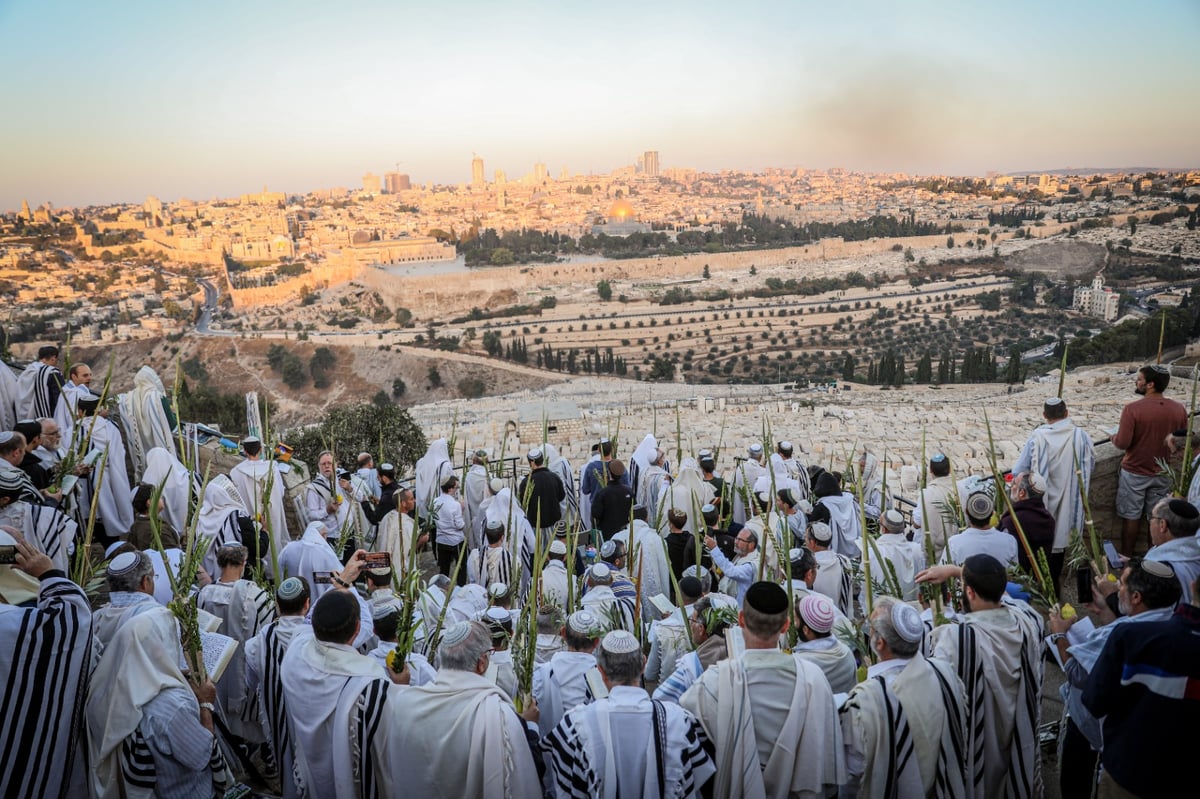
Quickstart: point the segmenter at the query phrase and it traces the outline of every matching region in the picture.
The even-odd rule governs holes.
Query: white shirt
[[[462,504],[457,497],[442,492],[435,501],[434,505],[437,539],[437,545],[456,546],[464,542],[465,538],[465,524]]]
[[[1007,567],[1017,565],[1017,542],[1013,536],[993,528],[985,529],[967,528],[949,539],[947,543],[947,552],[949,561],[960,566],[969,557],[979,554],[986,554],[994,557]]]

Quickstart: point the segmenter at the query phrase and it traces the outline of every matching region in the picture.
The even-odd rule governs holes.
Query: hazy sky
[[[847,0],[542,2],[236,0],[189,3],[132,1],[0,0],[0,210],[50,201],[56,205],[229,196],[263,187],[290,192],[360,184],[362,174],[399,168],[418,182],[468,182],[473,151],[483,156],[489,181],[497,167],[517,179],[543,160],[552,173],[604,172],[633,161],[646,149],[660,150],[662,167],[755,169],[770,166],[966,174],[1075,166],[1200,166],[1200,2],[1196,0],[1010,0],[1005,3]]]

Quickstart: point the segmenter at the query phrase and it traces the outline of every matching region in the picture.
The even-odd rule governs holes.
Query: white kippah
[[[378,467],[380,471],[391,472],[395,470],[395,468],[393,464],[385,462]]]
[[[1041,494],[1045,494],[1047,490],[1047,486],[1045,478],[1039,473],[1034,472],[1029,474],[1029,483],[1034,492]]]
[[[799,548],[791,548],[788,553],[788,557],[790,561],[795,561],[801,559],[803,556],[803,550]]]
[[[636,637],[632,634],[624,630],[615,630],[606,634],[602,640],[601,647],[606,651],[615,654],[624,654],[636,652],[640,650],[640,645]]]
[[[470,634],[472,630],[472,623],[467,621],[463,621],[456,623],[448,628],[442,635],[441,644],[451,646],[458,644],[465,640]]]
[[[14,434],[12,431],[0,431],[0,444],[5,443],[12,439]]]
[[[543,451],[539,446],[534,448],[530,449],[527,455],[527,459],[531,461],[539,460],[543,458]]]
[[[900,637],[908,643],[919,643],[922,639],[924,632],[924,625],[918,612],[910,605],[901,602],[897,602],[892,605],[890,615],[893,626]]]
[[[1154,576],[1162,578],[1168,578],[1176,576],[1174,570],[1170,563],[1166,562],[1144,559],[1141,564],[1142,570]]]
[[[617,545],[615,541],[610,539],[603,544],[600,551],[601,556],[606,559],[610,558],[615,555],[617,549]]]
[[[376,604],[372,609],[373,619],[378,620],[386,617],[391,614],[400,612],[394,605],[386,604]]]
[[[125,574],[134,570],[140,561],[138,553],[132,552],[126,552],[118,555],[110,561],[106,571],[111,576],[116,576]]]
[[[683,576],[691,576],[700,579],[708,575],[708,570],[704,567],[693,564],[684,569]]]
[[[509,591],[507,584],[501,582],[491,583],[488,589],[488,595],[493,598],[499,598],[505,596]]]
[[[715,506],[711,504],[704,504],[701,509],[701,514],[707,514],[715,512],[716,510]]]
[[[783,441],[779,442],[779,448],[786,450],[793,450],[793,443],[787,440]]]
[[[504,528],[503,524],[500,520],[496,519],[488,519],[485,526],[489,530],[499,530]]]
[[[567,625],[570,630],[581,635],[594,636],[598,630],[600,625],[592,612],[585,609],[571,614],[567,621]]]
[[[756,443],[749,446],[749,452],[753,454],[757,454],[762,452],[763,448],[761,444]]]
[[[568,552],[564,542],[556,539],[549,544],[549,554],[564,555]]]
[[[501,624],[507,623],[511,622],[511,614],[508,609],[497,607],[491,607],[483,614],[487,620]]]
[[[493,494],[498,494],[505,487],[503,479],[496,477],[498,478],[492,478],[489,483],[489,488]]]
[[[702,449],[698,454],[698,460],[711,459],[713,455],[712,451],[707,449]]]
[[[833,531],[829,524],[822,522],[815,522],[810,525],[809,531],[814,540],[823,543],[827,543],[831,541],[833,536]]]
[[[105,551],[105,558],[111,558],[117,550],[124,546],[126,542],[122,540],[118,540],[108,546]]]
[[[253,443],[261,443],[261,439],[257,436],[251,435],[243,438],[241,441],[242,444]]]
[[[1063,404],[1063,400],[1059,397],[1053,397],[1046,399],[1044,405],[1054,407]]]
[[[609,566],[603,563],[598,563],[591,566],[589,570],[592,577],[601,580],[608,579],[611,575],[611,570]]]
[[[289,577],[280,583],[276,593],[278,598],[287,601],[294,600],[301,596],[305,589],[304,584],[301,580],[295,577]]]

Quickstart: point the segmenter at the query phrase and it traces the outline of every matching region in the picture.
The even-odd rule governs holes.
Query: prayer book
[[[210,680],[216,683],[225,671],[233,657],[239,644],[237,640],[219,633],[203,631],[200,633],[203,660]]]

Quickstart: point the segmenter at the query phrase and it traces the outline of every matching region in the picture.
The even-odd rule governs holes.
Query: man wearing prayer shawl
[[[793,455],[794,449],[792,442],[784,440],[777,444],[776,452],[771,455],[768,470],[786,473],[789,478],[797,482],[801,499],[809,499],[811,492],[810,478],[807,466]]]
[[[815,518],[815,507],[824,507],[828,512],[828,522],[834,534],[832,549],[839,554],[854,558],[861,556],[861,519],[856,499],[851,495],[842,491],[839,480],[832,473],[824,472],[818,478],[813,492],[817,498],[814,509]]]
[[[966,713],[962,683],[948,664],[924,658],[920,651],[924,629],[919,613],[912,607],[889,597],[880,597],[870,617],[870,645],[880,660],[868,668],[868,678],[855,687],[839,711],[846,755],[847,783],[841,790],[841,796],[871,798],[937,796],[957,797],[966,796],[965,760]]]
[[[113,545],[106,554],[109,561],[105,571],[105,577],[109,593],[109,603],[98,609],[93,616],[93,626],[97,650],[101,652],[115,636],[118,629],[127,619],[160,606],[154,598],[155,578],[153,563],[147,553],[130,551],[127,545]]]
[[[250,435],[241,441],[241,448],[248,458],[232,468],[228,476],[237,489],[246,508],[253,520],[269,532],[276,553],[281,552],[291,539],[287,527],[284,506],[285,487],[281,476],[270,459],[262,459],[262,441],[256,437]],[[267,557],[267,572],[272,570],[271,558]]]
[[[1043,500],[1046,509],[1055,521],[1055,534],[1049,559],[1051,573],[1057,578],[1061,573],[1071,530],[1084,530],[1084,510],[1077,467],[1082,477],[1083,493],[1088,492],[1095,462],[1094,447],[1089,435],[1070,418],[1066,404],[1061,398],[1053,397],[1045,401],[1043,408],[1044,423],[1032,432],[1011,470],[1011,474],[1037,473],[1045,480],[1046,488]]]
[[[735,799],[757,797],[773,799],[821,797],[844,781],[842,742],[832,692],[821,670],[815,665],[779,649],[779,637],[788,629],[789,613],[786,591],[775,583],[759,582],[749,587],[739,619],[747,649],[742,655],[715,663],[680,699],[680,704],[699,719],[708,738],[715,743],[717,771],[712,795]]]
[[[204,489],[203,499],[196,523],[196,536],[198,541],[210,541],[203,562],[203,568],[215,580],[219,578],[221,570],[217,563],[217,551],[226,544],[243,544],[249,548],[258,546],[256,530],[240,494],[231,479],[227,475],[219,474],[210,478]],[[269,560],[271,555],[269,549],[260,555]]]
[[[350,502],[351,487],[348,480],[336,474],[333,453],[329,451],[324,451],[319,454],[317,462],[317,472],[305,489],[305,504],[308,522],[320,521],[325,525],[327,538],[336,541],[347,522],[351,508],[358,504]]]
[[[967,711],[967,752],[968,791],[981,799],[1041,795],[1041,777],[1037,735],[1042,687],[1042,621],[1040,615],[1026,604],[1005,598],[1007,574],[1000,561],[989,555],[973,555],[962,564],[963,610],[957,617],[958,623],[934,627],[932,635],[932,656],[954,667],[964,686]]]
[[[82,416],[79,422],[81,441],[91,443],[86,457],[96,452],[102,453],[103,469],[99,459],[86,479],[81,481],[80,511],[84,519],[89,518],[91,503],[98,503],[97,521],[102,524],[106,535],[112,539],[125,535],[133,524],[134,516],[130,500],[131,492],[125,461],[125,447],[118,427],[98,412],[99,397],[79,398],[78,405]]]
[[[631,578],[640,584],[643,597],[647,599],[661,593],[666,596],[671,596],[670,569],[662,536],[646,522],[647,509],[643,506],[634,506],[633,541],[630,541],[629,527],[619,530],[610,540],[624,543],[626,552],[633,558],[636,551],[636,560],[630,562],[630,567],[633,571]],[[649,620],[657,617],[650,602],[644,601],[642,605],[644,619]]]
[[[284,657],[291,643],[300,632],[309,632],[306,617],[310,607],[308,583],[302,578],[288,578],[280,583],[275,595],[279,617],[264,627],[245,644],[245,679],[248,692],[256,697],[262,733],[271,751],[280,776],[283,799],[298,799],[300,793],[295,772],[291,730],[287,718],[281,671]]]
[[[925,553],[917,542],[908,540],[905,534],[905,525],[903,516],[896,509],[889,509],[880,517],[880,534],[876,541],[876,548],[869,554],[873,558],[876,550],[881,557],[890,563],[900,589],[902,601],[911,601],[917,599],[916,574],[925,569]]]
[[[117,397],[122,423],[126,427],[131,458],[136,474],[145,470],[147,452],[156,447],[162,447],[173,456],[177,455],[173,434],[175,423],[168,413],[167,396],[161,380],[155,371],[147,365],[140,368],[134,377],[134,389]]]
[[[709,594],[701,597],[692,607],[688,622],[690,626],[690,640],[696,646],[695,650],[683,653],[676,662],[674,670],[657,687],[653,695],[653,699],[678,703],[680,698],[703,673],[715,663],[728,657],[728,649],[725,638],[726,629],[736,624],[738,612],[736,607],[723,606],[714,602],[714,598],[724,595]]]
[[[607,630],[615,629],[636,630],[634,600],[617,597],[613,590],[614,571],[608,564],[601,562],[589,567],[583,577],[587,589],[579,604],[600,619]]]
[[[246,547],[234,544],[224,546],[218,553],[218,564],[223,571],[219,580],[200,589],[197,598],[197,607],[222,619],[221,633],[235,639],[241,644],[235,651],[227,669],[230,678],[218,680],[217,689],[224,718],[232,735],[251,743],[259,743],[263,741],[254,694],[247,691],[244,679],[237,678],[245,672],[245,655],[244,644],[258,634],[259,630],[273,619],[274,609],[270,596],[255,583],[243,578],[247,560]]]
[[[0,471],[0,526],[6,526],[19,531],[31,547],[51,557],[55,569],[66,572],[69,566],[69,556],[74,548],[74,541],[78,527],[76,523],[65,514],[52,507],[29,502],[21,497],[28,497],[28,490],[17,469]]]
[[[1170,563],[1181,586],[1183,603],[1192,601],[1191,586],[1200,575],[1200,539],[1196,536],[1200,527],[1200,512],[1186,500],[1164,499],[1154,508],[1151,515],[1150,530],[1152,546],[1145,556],[1147,560]]]
[[[561,631],[568,650],[555,653],[547,662],[535,668],[532,681],[532,692],[539,709],[538,727],[542,736],[550,734],[566,712],[593,699],[587,683],[587,673],[596,668],[595,650],[606,623],[584,608],[571,614]]]
[[[486,450],[477,450],[472,455],[471,464],[463,480],[464,518],[469,532],[468,539],[468,548],[472,550],[480,548],[482,544],[484,515],[480,505],[488,495],[488,486],[490,476],[487,470],[488,456]]]
[[[229,787],[232,780],[214,732],[213,711],[216,692],[211,680],[194,687],[179,669],[183,659],[179,627],[174,615],[165,608],[155,608],[126,621],[106,648],[94,673],[86,709],[93,797],[210,796]]]
[[[957,486],[950,472],[950,462],[946,455],[938,452],[931,457],[928,465],[929,479],[921,492],[913,512],[913,524],[920,532],[921,537],[930,536],[933,546],[935,561],[941,559],[948,538],[958,532],[959,518],[961,506]]]
[[[549,470],[559,476],[564,488],[565,496],[560,504],[561,516],[573,528],[579,523],[580,513],[574,473],[569,462],[553,444],[547,443],[543,448],[545,453]]]
[[[837,694],[848,693],[855,686],[857,665],[853,653],[833,632],[837,612],[831,600],[823,595],[812,593],[794,601],[797,609],[796,617],[800,626],[800,637],[792,652],[819,666],[829,682],[831,690]]]
[[[542,794],[541,783],[529,743],[526,724],[502,691],[486,677],[493,644],[487,626],[475,621],[455,623],[444,631],[437,653],[437,677],[431,684],[409,687],[388,699],[381,725],[388,727],[386,762],[391,773],[402,775],[405,794],[417,797],[536,797]],[[528,720],[537,720],[537,706],[531,702],[524,715]]]
[[[879,519],[884,511],[891,507],[891,497],[883,495],[883,467],[876,456],[865,450],[859,458],[859,468],[860,480],[863,490],[862,495],[865,514],[868,520]]]
[[[711,504],[716,494],[712,486],[704,480],[694,458],[684,458],[680,465],[679,472],[671,483],[669,489],[659,498],[657,526],[660,536],[664,536],[670,531],[666,512],[673,508],[680,510],[688,515],[688,521],[684,526],[684,531],[695,533],[701,517],[700,510],[705,504]]]
[[[700,797],[700,788],[716,773],[704,733],[696,718],[678,705],[651,700],[640,682],[643,661],[639,641],[626,631],[612,631],[604,637],[595,660],[610,695],[568,712],[541,745],[553,763],[556,794],[561,799],[585,799],[592,797],[644,796]]]
[[[749,446],[747,459],[739,461],[734,470],[731,485],[733,522],[743,525],[754,512],[752,493],[757,480],[768,472],[762,462],[764,455],[762,445],[756,443]],[[749,496],[750,506],[746,505]]]
[[[29,364],[17,379],[15,403],[16,419],[38,419],[44,417],[54,418],[63,430],[71,427],[72,420],[66,404],[61,401],[64,378],[58,367],[59,351],[56,346],[48,345],[39,348],[37,360]]]
[[[182,463],[170,452],[160,446],[147,451],[145,471],[140,482],[156,487],[162,485],[162,500],[165,506],[165,516],[168,523],[180,534],[185,534],[189,529],[188,522],[193,486],[192,475]]]
[[[567,551],[565,543],[559,538],[550,543],[546,562],[539,580],[542,601],[543,605],[552,605],[564,611],[567,607],[570,588],[569,582],[571,578],[566,569],[566,562]]]
[[[319,521],[312,521],[307,527],[299,540],[289,542],[279,554],[278,559],[283,576],[295,576],[302,577],[309,583],[314,603],[326,593],[338,587],[330,581],[317,582],[316,573],[328,573],[335,575],[342,570],[343,565],[328,543],[325,534],[325,526]]]
[[[512,489],[505,487],[495,495],[485,511],[485,524],[496,523],[503,525],[505,533],[505,544],[512,558],[513,568],[520,570],[520,590],[523,594],[528,590],[536,545],[536,536],[531,524],[517,503],[513,503]]]
[[[0,579],[0,644],[0,710],[0,795],[12,799],[64,798],[85,795],[83,757],[77,758],[91,663],[92,619],[89,603],[83,591],[54,566],[49,558],[24,542],[0,530],[0,545],[14,548],[14,565],[0,564],[4,578],[13,577],[32,583],[37,592],[36,607],[18,607],[8,604],[10,579]]]
[[[493,584],[512,585],[512,556],[505,544],[505,528],[498,520],[487,521],[485,532],[485,548],[474,550],[468,557],[466,562],[467,582],[482,586],[486,591]]]
[[[431,442],[428,451],[416,462],[414,488],[416,497],[418,518],[424,521],[429,518],[434,501],[440,496],[443,481],[455,472],[450,459],[447,440],[442,437]]]
[[[827,523],[818,521],[810,524],[806,540],[807,547],[812,553],[817,566],[817,570],[813,580],[812,589],[831,598],[840,612],[847,617],[852,617],[854,603],[852,577],[853,568],[849,558],[832,551],[833,532]]]
[[[395,506],[381,518],[374,546],[374,551],[391,553],[393,567],[401,577],[412,567],[419,567],[419,563],[413,562],[420,552],[413,552],[416,523],[411,515],[416,507],[413,491],[407,488],[400,488],[387,495]],[[417,538],[416,547],[418,551],[428,540],[428,534],[422,534]]]
[[[17,414],[17,400],[19,391],[17,379],[12,370],[7,363],[0,362],[0,429],[11,430],[13,425],[21,418]]]
[[[347,584],[322,596],[311,609],[311,630],[298,633],[284,655],[280,671],[287,718],[293,743],[294,769],[305,795],[351,799],[395,795],[391,780],[393,774],[409,776],[386,760],[385,743],[389,735],[390,717],[387,711],[393,682],[407,681],[408,674],[382,673],[375,659],[358,653],[352,644],[360,635],[359,603],[350,585],[357,569],[354,561],[339,578]],[[420,727],[411,716],[398,723]]]
[[[705,546],[714,565],[721,570],[724,576],[721,582],[721,590],[725,593],[736,597],[739,607],[743,604],[747,591],[759,578],[761,553],[758,546],[758,537],[755,530],[744,528],[738,533],[735,543],[736,559],[731,562],[725,557],[717,545],[716,539],[710,536],[705,536]]]

